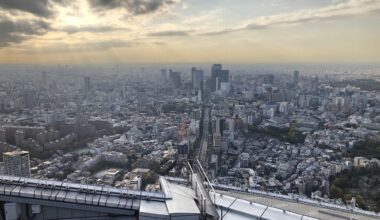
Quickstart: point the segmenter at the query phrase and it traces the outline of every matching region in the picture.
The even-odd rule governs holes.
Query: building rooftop
[[[22,156],[30,153],[28,151],[16,150],[15,151],[9,152],[4,152],[3,155],[6,156]]]
[[[56,181],[34,179],[28,178],[5,176],[0,176],[0,200],[6,202],[32,204],[66,209],[79,210],[89,212],[94,212],[118,214],[129,216],[135,220],[137,215],[141,219],[180,219],[184,218],[189,219],[199,219],[207,213],[199,206],[198,195],[192,188],[179,181],[173,181],[173,178],[160,177],[162,192],[151,192],[121,189]],[[273,198],[242,193],[223,191],[215,192],[211,189],[208,193],[214,205],[219,216],[223,216],[223,220],[235,220],[256,219],[263,218],[269,220],[311,220],[322,219],[337,220],[344,219],[371,220],[380,219],[374,216],[362,215],[346,211],[323,207],[315,205],[291,202],[280,198]]]

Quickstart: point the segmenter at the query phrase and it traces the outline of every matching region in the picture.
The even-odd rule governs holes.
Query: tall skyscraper
[[[175,72],[171,70],[170,71],[170,81],[172,85],[176,88],[179,88],[181,84],[181,81],[180,72]]]
[[[25,91],[23,95],[24,106],[27,108],[32,108],[34,107],[36,103],[35,100],[35,95],[34,91]]]
[[[84,87],[84,92],[86,92],[86,93],[90,91],[91,87],[91,83],[90,78],[89,76],[85,76],[84,79],[84,85],[83,89]]]
[[[137,94],[136,94],[138,106],[140,108],[146,105],[148,100],[147,93],[145,89],[144,88],[140,88],[137,90]]]
[[[211,70],[211,89],[212,91],[216,91],[220,89],[221,87],[221,83],[224,82],[229,82],[229,70],[223,70],[221,64],[213,64]]]
[[[211,91],[216,91],[217,78],[222,69],[222,65],[220,64],[213,64],[211,68]]]
[[[204,79],[204,71],[202,69],[198,69],[194,67],[191,69],[192,79],[192,88],[195,89],[203,89]]]
[[[299,82],[299,71],[295,70],[297,71],[294,71],[293,79],[293,83],[295,87],[297,87]]]
[[[29,177],[30,175],[30,161],[29,152],[27,151],[12,151],[14,152],[9,152],[3,153],[4,173],[7,175],[25,177]]]

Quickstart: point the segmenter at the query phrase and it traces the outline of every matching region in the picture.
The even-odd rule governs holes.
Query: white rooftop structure
[[[191,187],[186,179],[160,177],[160,181],[162,192],[149,192],[88,185],[70,183],[66,182],[45,180],[8,176],[0,176],[0,197],[5,213],[6,220],[19,220],[30,219],[32,214],[35,220],[56,219],[82,219],[93,220],[105,219],[173,220],[197,220],[201,219],[246,220],[262,219],[269,220],[295,220],[340,219],[336,216],[342,216],[346,220],[346,212],[303,204],[291,203],[284,198],[264,197],[260,200],[250,194],[240,194],[236,192],[220,191],[215,192],[212,186],[201,188],[204,183],[198,183],[201,178],[198,174],[197,178],[192,178]],[[368,220],[379,219],[375,216],[360,215],[355,212],[352,219]],[[217,215],[210,212],[209,208],[215,208]],[[208,192],[208,203],[206,203],[205,188]],[[312,210],[311,215],[305,214],[304,210]],[[32,213],[25,212],[30,209]]]

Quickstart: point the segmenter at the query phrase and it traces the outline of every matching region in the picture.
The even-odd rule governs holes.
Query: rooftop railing
[[[247,189],[245,190],[239,187],[232,186],[221,184],[216,184],[212,183],[213,187],[224,190],[229,190],[254,194],[265,197],[285,200],[293,202],[300,203],[317,206],[326,208],[335,209],[340,211],[349,212],[365,215],[373,217],[380,217],[380,213],[377,213],[372,211],[368,211],[355,207],[353,207],[341,205],[325,202],[323,202],[311,199],[305,198],[295,195],[284,195],[282,194],[263,191],[252,189]]]
[[[0,184],[14,185],[17,186],[31,187],[49,190],[55,190],[84,193],[102,195],[109,195],[126,198],[137,199],[145,199],[163,201],[170,198],[166,198],[167,196],[161,192],[151,192],[134,190],[122,189],[105,186],[100,186],[81,184],[60,181],[48,180],[44,180],[28,178],[11,176],[0,175]]]

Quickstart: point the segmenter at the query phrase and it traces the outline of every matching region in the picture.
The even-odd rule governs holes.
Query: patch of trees
[[[361,208],[367,210],[372,210],[378,212],[380,211],[380,168],[355,168],[351,170],[346,170],[338,174],[332,181],[330,189],[330,198],[341,198],[344,202],[350,201],[352,197],[355,197],[357,205]]]
[[[148,172],[143,174],[142,176],[141,189],[143,190],[145,189],[147,185],[156,183],[157,179],[158,179],[158,175],[151,171]]]
[[[184,113],[190,110],[188,108],[184,103],[169,103],[162,106],[162,111],[165,113],[175,112]]]
[[[366,141],[359,142],[353,146],[353,148],[348,150],[345,154],[344,156],[348,157],[352,157],[361,156],[371,159],[369,158],[375,158],[380,159],[380,142],[378,142],[370,140],[366,140]]]
[[[127,162],[123,165],[117,162],[105,161],[101,161],[94,166],[89,169],[89,171],[93,174],[101,170],[112,168],[129,169],[131,166],[129,161],[125,161]]]
[[[263,128],[257,128],[256,126],[252,126],[248,129],[249,133],[257,133],[270,136],[282,140],[280,141],[288,142],[292,144],[304,143],[306,136],[292,127],[288,128],[280,128],[272,126],[268,126]]]

